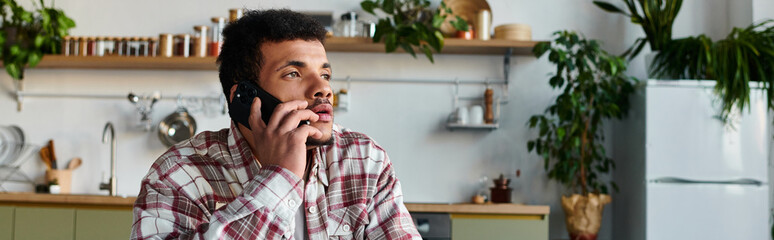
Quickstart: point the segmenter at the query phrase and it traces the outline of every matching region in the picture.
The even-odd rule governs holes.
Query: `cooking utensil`
[[[453,14],[449,15],[441,26],[440,29],[442,33],[447,36],[451,36],[455,35],[457,30],[448,22],[457,18],[455,16],[459,16],[468,22],[471,26],[478,26],[477,17],[478,14],[482,9],[492,13],[491,9],[486,0],[443,0],[452,11]],[[492,14],[489,14],[489,23],[492,23]],[[479,31],[479,29],[474,29],[475,33]]]
[[[58,169],[57,159],[55,153],[54,142],[52,138],[51,140],[49,140],[48,144],[51,163],[51,168],[54,169]]]
[[[73,170],[79,167],[82,163],[82,159],[78,157],[74,157],[76,158],[71,159],[69,163],[68,162],[67,170]]]
[[[49,150],[48,146],[45,146],[41,148],[39,154],[41,159],[49,170],[52,169],[52,165],[51,163]]]
[[[165,146],[170,147],[176,144],[192,137],[196,131],[196,120],[189,114],[185,108],[179,107],[175,112],[169,115],[159,123],[158,130],[158,135],[160,140]]]

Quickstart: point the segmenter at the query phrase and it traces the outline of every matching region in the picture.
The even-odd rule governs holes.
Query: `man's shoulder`
[[[228,151],[228,128],[217,131],[204,131],[189,139],[183,141],[171,147],[156,160],[150,170],[149,175],[153,175],[153,172],[163,175],[179,169],[184,166],[199,166],[217,164],[215,161],[220,158],[215,156],[222,155],[222,151]]]
[[[348,128],[343,127],[339,125],[335,125],[333,131],[336,136],[336,141],[337,147],[342,148],[373,148],[379,151],[384,151],[384,149],[373,139],[369,136],[361,132],[355,131]]]
[[[379,166],[389,161],[385,150],[374,139],[363,133],[336,125],[333,132],[336,136],[335,146],[336,152],[335,156],[331,163],[336,162],[365,161],[373,163]]]

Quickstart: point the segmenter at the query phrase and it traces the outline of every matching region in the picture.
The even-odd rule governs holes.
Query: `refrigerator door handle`
[[[746,178],[742,178],[734,180],[722,181],[718,181],[696,180],[688,179],[672,177],[663,177],[655,179],[649,181],[652,183],[666,183],[689,184],[718,184],[741,185],[753,185],[758,186],[763,185],[763,182],[757,180]]]

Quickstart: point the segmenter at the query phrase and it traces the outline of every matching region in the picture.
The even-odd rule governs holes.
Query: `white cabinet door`
[[[700,239],[704,240],[753,239],[768,239],[770,233],[768,211],[768,186],[708,184],[668,184],[648,183],[647,187],[646,226],[646,239],[657,240],[671,240]]]
[[[745,109],[741,117],[732,118],[732,125],[725,125],[717,118],[720,104],[711,86],[682,86],[650,84],[646,90],[646,178],[650,180],[665,177],[679,177],[684,179],[725,181],[746,178],[767,182],[768,129],[766,97],[762,90],[756,89],[751,90],[750,109]]]

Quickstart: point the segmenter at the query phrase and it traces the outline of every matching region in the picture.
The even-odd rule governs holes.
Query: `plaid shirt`
[[[299,203],[304,206],[309,239],[421,239],[404,204],[400,185],[385,151],[366,135],[344,129],[334,124],[333,131],[334,145],[312,149],[314,162],[307,181],[303,181],[289,170],[275,166],[260,166],[254,159],[249,146],[232,122],[231,128],[215,132],[203,132],[190,139],[171,148],[154,163],[142,182],[141,191],[134,205],[134,221],[131,234],[132,239],[166,239],[170,238],[193,239],[303,239],[293,235],[296,227],[294,216],[299,209]]]

